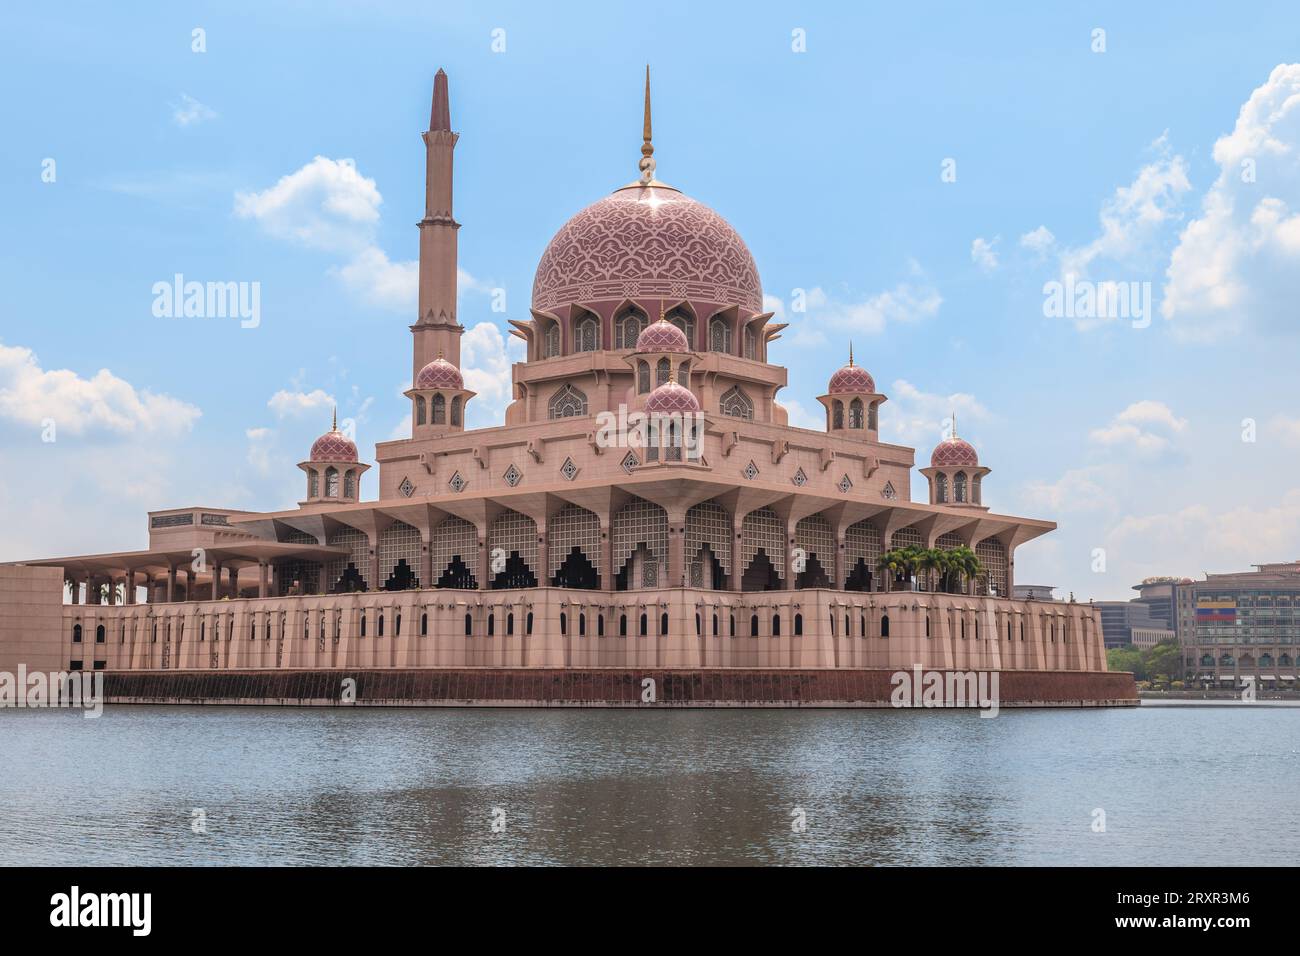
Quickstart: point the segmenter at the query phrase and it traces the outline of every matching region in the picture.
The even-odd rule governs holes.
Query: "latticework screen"
[[[553,576],[565,562],[574,547],[578,547],[599,575],[602,569],[599,518],[595,513],[569,503],[548,520],[549,562],[548,576]]]
[[[370,582],[370,566],[368,558],[369,546],[367,535],[361,530],[349,527],[336,529],[328,536],[327,545],[338,546],[348,547],[350,554],[330,560],[326,566],[326,591],[335,587],[350,562],[364,580],[367,587],[373,590],[383,583]]]
[[[978,543],[974,551],[987,572],[988,585],[994,589],[998,597],[1010,597],[1008,585],[1008,565],[1005,547],[995,539],[989,539]],[[977,582],[977,593],[984,594],[989,591],[982,579]]]
[[[395,574],[400,561],[404,560],[412,575],[418,579],[420,572],[420,547],[421,541],[418,529],[406,523],[397,521],[380,532],[377,551],[381,581],[371,583],[372,590],[383,587],[385,581]]]
[[[828,520],[823,516],[819,514],[806,517],[797,522],[795,533],[796,547],[803,549],[808,557],[816,555],[819,563],[829,574],[833,576],[835,547],[834,535]]]
[[[431,557],[433,572],[433,580],[422,584],[432,587],[447,572],[456,556],[473,573],[477,574],[479,566],[479,550],[476,527],[470,522],[460,517],[448,517],[433,529],[431,544]]]
[[[726,573],[731,574],[732,535],[730,514],[717,502],[704,502],[693,507],[686,513],[686,554],[690,569],[690,580],[694,586],[701,586],[706,579],[700,556],[701,550],[707,545]]]
[[[907,547],[924,547],[924,541],[919,531],[913,527],[904,527],[893,532],[891,543],[891,548],[896,549]]]
[[[874,571],[883,550],[881,533],[878,527],[869,521],[861,521],[849,527],[845,534],[846,556],[846,566],[851,569],[856,566],[859,559],[863,560],[869,571]]]
[[[614,572],[620,571],[639,544],[644,544],[660,565],[667,562],[667,515],[662,507],[641,499],[635,499],[614,515],[612,526]]]
[[[785,552],[784,529],[782,521],[771,509],[761,508],[746,515],[742,523],[742,544],[741,553],[742,567],[748,568],[761,547],[782,579],[785,575]]]
[[[537,528],[533,519],[518,512],[508,511],[495,518],[489,530],[488,541],[489,554],[494,554],[499,547],[507,557],[513,552],[517,552],[533,574],[538,574]]]

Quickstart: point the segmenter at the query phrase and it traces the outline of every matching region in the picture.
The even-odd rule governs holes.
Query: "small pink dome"
[[[660,320],[650,324],[639,334],[636,344],[636,352],[690,352],[690,346],[685,333],[675,325],[661,318]]]
[[[462,373],[453,365],[440,357],[422,367],[417,375],[414,387],[418,389],[441,388],[460,390],[464,388]]]
[[[652,414],[683,414],[700,412],[700,405],[696,397],[690,390],[671,380],[654,389],[646,400],[645,411]]]
[[[336,428],[318,438],[311,447],[310,456],[310,461],[321,461],[354,462],[358,461],[358,453],[355,443],[350,440],[341,432]]]
[[[953,437],[940,442],[935,448],[932,454],[931,467],[950,467],[957,466],[978,467],[978,460],[976,451],[973,446],[961,438]]]
[[[832,375],[828,387],[828,394],[859,393],[875,393],[875,386],[873,378],[865,369],[851,363],[841,368]]]

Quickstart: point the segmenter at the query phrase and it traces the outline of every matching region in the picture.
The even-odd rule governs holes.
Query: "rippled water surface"
[[[120,706],[91,721],[68,711],[0,711],[0,863],[121,864],[646,864],[735,863],[974,864],[1296,864],[1300,859],[1300,831],[1292,823],[1300,796],[1300,708],[1145,707],[1131,710],[1005,712],[995,720],[955,711],[711,711],[349,710]],[[190,828],[195,808],[205,811],[207,833]],[[1105,833],[1092,831],[1098,808],[1105,813]]]

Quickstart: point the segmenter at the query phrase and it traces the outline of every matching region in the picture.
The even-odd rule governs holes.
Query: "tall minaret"
[[[439,68],[434,81],[430,128],[422,137],[426,146],[426,207],[424,217],[420,223],[418,314],[416,324],[410,327],[414,337],[412,382],[426,364],[441,356],[458,368],[460,364],[460,337],[465,330],[457,323],[457,231],[460,225],[453,219],[453,152],[459,136],[451,131],[447,74]]]

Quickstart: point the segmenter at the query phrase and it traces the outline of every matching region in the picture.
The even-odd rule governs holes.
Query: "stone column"
[[[478,565],[476,576],[479,590],[490,590],[491,574],[491,556],[489,552],[486,528],[475,528],[478,536]]]
[[[738,519],[736,515],[732,515],[730,524],[732,539],[731,570],[728,583],[729,590],[738,592],[742,590],[742,583],[744,570],[742,553],[743,535],[743,517]]]
[[[233,566],[229,570],[230,580],[230,595],[232,599],[239,599],[239,567]]]
[[[601,515],[600,539],[601,573],[601,590],[611,592],[615,590],[615,574],[613,552],[612,527],[608,515]]]
[[[436,584],[431,544],[430,540],[422,539],[421,546],[420,585],[422,589],[434,588]]]
[[[833,572],[832,589],[844,591],[847,576],[846,557],[846,536],[843,529],[838,529],[835,534],[835,552],[833,564]]]
[[[668,536],[667,542],[668,552],[668,586],[675,588],[685,585],[686,564],[685,545],[685,513],[681,512],[667,514]]]
[[[266,560],[259,560],[258,565],[258,597],[263,598],[267,597],[268,577],[268,566]]]
[[[381,590],[384,583],[380,576],[379,560],[377,546],[377,540],[370,540],[368,548],[368,552],[370,571],[368,577],[369,591],[376,591]]]
[[[124,584],[124,604],[129,606],[136,604],[135,583],[135,573],[134,569],[128,568],[125,573]]]
[[[168,568],[168,574],[166,586],[166,603],[173,603],[175,599],[176,575],[177,569],[174,564],[169,563]]]
[[[191,567],[187,566],[184,572],[185,578],[185,601],[189,602],[194,600],[194,585],[195,575]]]
[[[796,575],[793,570],[791,558],[796,542],[794,534],[795,525],[787,519],[782,519],[785,546],[783,555],[778,556],[781,563],[777,571],[784,571],[782,590],[796,590]]]
[[[214,602],[221,599],[221,581],[222,565],[220,561],[214,561],[212,565],[210,597]]]

